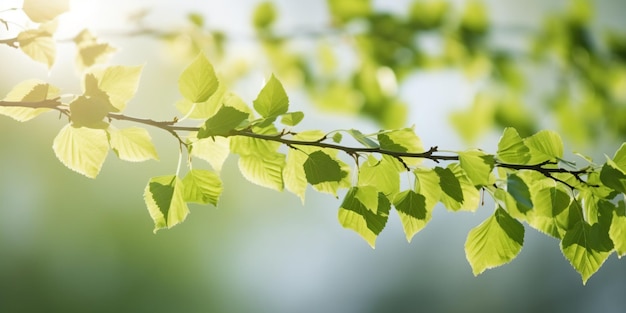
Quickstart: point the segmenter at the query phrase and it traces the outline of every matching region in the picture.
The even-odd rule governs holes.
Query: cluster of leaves
[[[587,166],[578,169],[564,159],[564,147],[559,135],[551,131],[541,131],[524,138],[513,128],[506,128],[493,155],[477,149],[444,153],[433,147],[426,150],[412,128],[398,128],[366,134],[354,129],[338,130],[327,133],[317,130],[294,131],[305,113],[289,111],[289,100],[282,83],[272,75],[250,106],[221,83],[212,65],[204,54],[200,54],[180,75],[178,86],[182,99],[175,104],[184,118],[168,121],[157,121],[124,115],[125,107],[137,91],[142,66],[103,66],[104,58],[96,57],[85,62],[83,50],[106,51],[108,46],[86,32],[79,34],[79,66],[83,71],[83,94],[59,97],[59,88],[42,81],[30,80],[17,85],[0,103],[0,113],[23,123],[49,111],[58,111],[69,119],[53,141],[53,149],[58,159],[70,169],[91,178],[97,177],[110,149],[122,160],[137,162],[158,158],[148,132],[144,127],[115,128],[112,121],[123,120],[162,129],[177,138],[181,147],[178,171],[173,174],[151,178],[145,187],[144,198],[156,231],[181,223],[189,213],[188,203],[218,204],[223,188],[219,173],[226,159],[231,154],[237,155],[241,174],[252,183],[279,191],[286,189],[304,200],[308,185],[315,191],[344,197],[337,212],[340,225],[356,232],[372,247],[385,226],[393,208],[399,216],[408,242],[429,222],[436,204],[441,203],[448,211],[476,211],[481,202],[481,190],[491,195],[495,203],[493,214],[469,232],[465,246],[466,255],[475,275],[509,262],[519,254],[523,245],[525,227],[523,223],[559,240],[562,252],[586,282],[614,251],[620,257],[626,254],[626,143],[621,145],[613,157],[599,164],[583,156]],[[260,29],[268,29],[273,19],[257,12],[255,22]],[[194,168],[192,159],[206,160],[211,169]],[[343,5],[363,1],[336,1],[331,10],[347,10]],[[361,16],[362,12],[356,9],[339,23]],[[184,173],[181,165],[185,152],[188,156]],[[436,166],[422,165],[424,159],[436,162]],[[181,125],[184,120],[195,121],[195,126]],[[409,184],[401,184],[401,175],[407,175]],[[345,161],[353,159],[354,169]],[[348,138],[358,146],[348,146]]]

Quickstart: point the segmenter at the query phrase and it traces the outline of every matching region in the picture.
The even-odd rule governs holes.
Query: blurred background
[[[407,244],[398,216],[392,213],[374,251],[356,233],[341,228],[337,220],[338,199],[309,191],[304,206],[294,194],[276,192],[249,184],[238,171],[235,156],[228,159],[221,174],[225,188],[218,208],[193,205],[185,223],[153,235],[153,225],[143,201],[143,190],[150,177],[175,173],[178,155],[176,140],[166,133],[150,129],[161,160],[136,164],[124,162],[110,155],[97,179],[92,180],[68,170],[56,158],[51,148],[53,138],[66,121],[52,112],[25,124],[0,115],[0,312],[428,312],[623,312],[626,305],[626,266],[613,254],[584,287],[579,276],[560,253],[558,241],[527,227],[524,248],[514,262],[474,277],[465,258],[463,247],[467,233],[493,212],[493,204],[488,201],[475,213],[451,213],[437,206],[431,223]],[[177,88],[178,75],[189,61],[190,48],[176,40],[160,40],[150,36],[130,36],[122,34],[133,27],[127,17],[147,8],[145,23],[162,30],[185,26],[190,11],[204,16],[206,25],[234,35],[225,50],[224,65],[240,62],[251,69],[231,87],[250,104],[273,69],[271,63],[263,62],[251,19],[258,0],[215,1],[72,0],[70,12],[62,15],[57,39],[70,38],[87,27],[118,49],[110,64],[145,65],[137,95],[129,104],[127,115],[169,120],[178,114],[173,104],[180,98]],[[454,70],[412,72],[398,87],[398,95],[407,105],[405,125],[414,125],[426,147],[436,145],[446,150],[465,149],[469,144],[452,124],[451,113],[471,106],[482,83]],[[60,87],[63,93],[80,93],[80,81],[74,65],[75,48],[70,44],[59,43],[56,63],[50,70],[8,46],[0,46],[0,95],[5,95],[17,82],[36,77]],[[294,84],[287,86],[293,108],[305,111],[307,117],[299,129],[324,129],[353,128],[376,131],[380,126],[375,120],[356,114],[329,113],[314,106],[309,95]],[[492,1],[484,2],[495,22],[531,30],[542,24],[543,15],[565,9],[569,1]],[[276,27],[286,31],[329,24],[327,1],[273,1],[280,14]],[[623,27],[626,7],[622,1],[594,1],[596,27]],[[594,137],[590,143],[566,143],[566,151],[577,149],[600,160],[617,149],[620,137]],[[471,144],[494,153],[500,130],[489,129]],[[398,13],[412,1],[373,1],[374,9]],[[2,0],[0,10],[21,6],[21,1]],[[559,128],[546,118],[538,123],[540,128]],[[19,11],[2,18],[24,20]],[[340,64],[354,62],[349,56],[338,58]],[[452,1],[452,6],[464,6],[464,1]],[[1,32],[2,38],[11,37],[11,31]],[[550,78],[536,77],[540,84]]]

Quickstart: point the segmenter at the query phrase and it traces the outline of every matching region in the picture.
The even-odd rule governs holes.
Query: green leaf
[[[498,146],[498,151],[496,157],[499,161],[506,163],[517,164],[526,164],[530,159],[530,150],[524,143],[522,139],[514,128],[505,128],[503,135],[500,139]]]
[[[615,163],[615,166],[623,172],[626,173],[626,143],[623,143],[615,154],[613,158],[613,162]]]
[[[81,32],[73,39],[78,49],[76,64],[80,70],[91,67],[97,64],[105,63],[112,55],[117,50],[107,43],[99,42],[97,38],[92,33],[85,29]]]
[[[225,99],[229,98],[226,91],[225,85],[220,83],[217,90],[206,102],[194,103],[185,98],[181,98],[175,105],[178,110],[186,117],[192,119],[200,119],[205,120],[215,115],[222,106]],[[226,105],[237,109],[240,111],[245,111],[232,105]]]
[[[531,199],[531,195],[529,189],[524,180],[515,174],[512,174],[507,176],[507,191],[514,198],[517,203],[517,208],[524,214],[533,208],[533,203]]]
[[[17,37],[20,49],[33,60],[47,65],[49,70],[53,66],[56,55],[56,44],[52,36],[56,30],[57,25],[56,21],[43,24],[37,29],[31,29],[20,32]]]
[[[191,169],[182,181],[184,188],[184,201],[205,204],[210,204],[217,206],[219,198],[223,189],[221,180],[218,175],[211,171],[198,169]]]
[[[557,161],[563,157],[563,143],[559,135],[553,131],[543,130],[525,139],[524,140],[524,144],[529,148],[531,157],[528,162],[532,164],[537,164],[546,161]]]
[[[5,101],[18,102],[37,102],[52,99],[58,97],[59,89],[46,83],[36,80],[27,80],[19,84],[12,89],[3,100]],[[24,122],[32,119],[43,113],[50,111],[52,109],[44,108],[9,107],[0,107],[0,114],[8,116],[20,122]]]
[[[180,77],[178,82],[180,94],[193,103],[205,102],[217,91],[219,83],[213,67],[205,55],[201,53],[195,59],[183,72]]]
[[[34,22],[38,23],[42,23],[50,21],[54,19],[59,15],[69,10],[69,0],[24,0],[23,6],[23,10],[26,15]]]
[[[396,195],[393,202],[396,209],[400,217],[407,240],[409,243],[413,237],[422,229],[423,229],[430,220],[432,216],[431,211],[428,210],[426,206],[426,199],[424,195],[419,194],[412,190],[406,190]]]
[[[98,82],[98,88],[107,94],[112,105],[112,106],[116,108],[116,112],[121,112],[126,108],[127,102],[133,98],[137,90],[139,81],[143,67],[143,65],[139,66],[111,66],[101,70],[93,71],[93,73]]]
[[[395,130],[378,134],[378,140],[382,149],[391,151],[404,152],[419,153],[424,151],[422,143],[419,137],[415,133],[413,128],[403,128],[405,129]],[[418,165],[422,160],[418,158],[403,158],[401,159],[407,164],[413,166]]]
[[[53,141],[53,149],[58,159],[67,167],[77,172],[90,178],[95,178],[98,174],[106,158],[109,147],[106,131],[101,129],[81,128],[74,127],[69,124],[63,127]]]
[[[208,162],[215,171],[220,172],[225,161],[230,153],[229,144],[230,146],[230,139],[223,137],[214,137],[212,138],[207,138],[196,141],[192,143],[191,156],[199,158]]]
[[[78,97],[69,104],[70,108],[72,125],[79,127],[83,126],[91,128],[106,128],[107,123],[102,120],[110,113],[118,110],[112,104],[107,94],[103,91],[99,89],[97,80],[93,74],[87,74],[84,79],[85,89],[85,93],[81,96]]]
[[[184,186],[180,179],[174,175],[154,177],[149,180],[144,192],[144,199],[151,217],[154,221],[155,225],[154,232],[164,228],[170,228],[181,222],[185,219],[189,212],[187,205],[184,200]]]
[[[254,10],[253,15],[253,24],[256,29],[264,29],[268,28],[272,25],[275,20],[277,15],[276,10],[273,3],[268,1],[266,1],[258,4]]]
[[[120,130],[109,127],[107,130],[109,137],[110,146],[120,159],[132,162],[141,162],[151,159],[158,160],[158,155],[147,130],[139,127],[132,127]]]
[[[283,114],[281,117],[281,123],[288,126],[295,126],[301,122],[304,117],[304,113],[299,111],[295,112],[294,112]]]
[[[370,14],[372,10],[372,5],[370,0],[328,0],[328,3],[331,14],[338,22],[344,23],[350,20],[355,18],[364,17]]]
[[[374,186],[376,189],[392,199],[396,193],[398,193],[400,189],[400,180],[397,168],[390,157],[385,156],[379,160],[374,157],[375,156],[370,155],[365,163],[360,166],[358,178],[358,186]]]
[[[239,159],[239,168],[244,177],[252,183],[279,191],[283,191],[284,184],[282,176],[282,172],[285,165],[285,155],[278,153],[273,153],[271,154],[257,154],[241,155]]]
[[[493,177],[491,174],[495,164],[494,156],[485,153],[479,150],[469,150],[467,151],[459,152],[460,165],[467,174],[474,185],[480,185],[484,186],[493,184]]]
[[[313,185],[325,182],[332,182],[330,181],[338,182],[342,180],[348,173],[341,171],[340,164],[327,154],[321,151],[316,151],[310,154],[309,154],[307,159],[303,165],[307,181]]]
[[[626,212],[624,212],[624,202],[620,202],[621,205],[618,210],[612,212],[613,216],[611,223],[609,232],[609,236],[615,246],[615,249],[619,258],[626,255]]]
[[[368,148],[380,148],[379,144],[374,141],[360,132],[360,131],[355,129],[351,129],[346,131],[346,133],[347,133],[364,146]]]
[[[612,252],[613,248],[613,244],[607,232],[603,230],[600,224],[589,225],[581,219],[579,222],[574,224],[565,234],[561,242],[561,249],[565,257],[569,261],[576,271],[580,273],[584,284],[586,284],[587,280],[599,269]]]
[[[289,104],[289,99],[280,81],[273,75],[260,92],[257,97],[253,102],[254,109],[265,118],[277,117],[278,116],[287,113]]]
[[[222,136],[226,135],[248,118],[248,113],[242,112],[234,108],[226,106],[222,106],[214,116],[206,120],[205,124],[199,129],[198,136],[199,139],[216,136]]]
[[[374,249],[375,243],[377,237],[384,228],[388,219],[388,215],[390,208],[390,203],[382,193],[378,193],[378,201],[376,211],[369,210],[357,197],[359,187],[352,187],[348,192],[345,197],[338,212],[338,218],[341,225],[345,228],[351,229],[358,233]]]
[[[469,232],[465,245],[465,249],[466,257],[472,268],[473,274],[476,276],[488,269],[500,266],[511,261],[518,255],[522,248],[524,239],[524,227],[520,222],[513,218],[502,208],[498,208],[491,216]]]
[[[343,137],[341,133],[337,132],[333,134],[332,138],[333,142],[338,143],[340,143],[341,142]]]
[[[413,172],[416,178],[415,185],[415,191],[420,194],[424,195],[427,210],[431,211],[439,201],[442,194],[442,190],[440,186],[440,179],[438,175],[434,169],[416,168]]]
[[[544,233],[552,236],[556,238],[562,238],[569,226],[569,208],[571,203],[571,199],[569,195],[563,191],[555,187],[547,187],[535,192],[534,196],[533,209],[530,213],[528,219],[528,223],[534,228]]]
[[[464,202],[463,193],[459,180],[455,176],[451,169],[447,168],[435,167],[435,171],[439,177],[439,185],[443,193],[442,198],[446,197],[453,201],[460,203]]]
[[[603,184],[612,189],[621,193],[626,193],[626,174],[622,171],[617,168],[618,166],[613,161],[609,159],[603,166],[600,173],[600,179]]]

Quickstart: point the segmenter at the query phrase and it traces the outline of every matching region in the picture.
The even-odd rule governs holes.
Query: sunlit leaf
[[[195,59],[183,72],[180,76],[178,83],[180,94],[193,103],[205,102],[217,91],[219,83],[213,67],[205,55],[201,53]]]
[[[94,75],[98,82],[99,89],[106,93],[109,97],[111,104],[115,107],[117,112],[123,111],[126,107],[128,101],[133,98],[137,90],[143,66],[111,66],[104,69],[93,71]]]
[[[517,203],[517,208],[523,213],[525,213],[533,208],[533,205],[530,192],[528,187],[524,180],[515,174],[512,174],[507,177],[507,192],[514,198]]]
[[[440,186],[440,179],[438,175],[434,169],[416,168],[413,172],[416,178],[415,183],[415,191],[420,194],[424,195],[427,210],[431,211],[438,202],[442,194],[442,190]]]
[[[120,159],[132,162],[140,162],[152,159],[158,160],[158,155],[147,130],[139,127],[132,127],[124,129],[117,129],[110,127],[107,130],[110,140],[109,141],[112,149]]]
[[[424,151],[422,143],[418,136],[415,133],[414,128],[406,128],[378,134],[378,140],[382,149],[391,151],[404,152],[419,153]],[[416,158],[401,158],[408,165],[414,166],[420,163],[422,159]]]
[[[466,256],[472,268],[473,274],[476,276],[488,269],[500,266],[509,262],[515,258],[519,253],[523,245],[524,237],[524,227],[520,222],[513,218],[502,208],[498,208],[490,217],[469,232],[465,245],[465,250]]]
[[[47,65],[49,69],[53,67],[56,55],[56,43],[52,37],[57,25],[56,21],[43,24],[37,29],[31,29],[20,32],[17,37],[17,41],[19,42],[20,49],[33,60]]]
[[[362,164],[359,170],[358,182],[358,186],[374,186],[376,189],[392,199],[395,194],[400,191],[400,181],[397,167],[393,163],[389,157],[384,157],[379,160],[370,155],[365,163]]]
[[[280,81],[273,75],[272,75],[269,80],[260,92],[255,100],[253,101],[254,109],[262,116],[266,118],[276,117],[282,114],[288,113],[289,99]]]
[[[154,177],[150,179],[144,191],[144,199],[151,217],[155,225],[154,232],[164,228],[170,228],[181,222],[185,219],[189,212],[187,205],[184,200],[184,186],[180,179],[174,175]]]
[[[313,185],[325,182],[333,181],[338,182],[348,174],[342,171],[338,162],[322,151],[315,151],[309,155],[303,166],[306,176],[308,182]]]
[[[608,187],[621,193],[626,193],[626,174],[622,171],[617,168],[618,167],[612,160],[608,159],[606,164],[604,164],[601,170],[600,174],[600,178],[601,182]]]
[[[609,234],[610,238],[614,244],[617,254],[620,258],[626,254],[626,212],[624,208],[624,203],[623,200],[617,210],[612,213],[613,215],[610,227]]]
[[[208,119],[198,132],[198,138],[200,139],[215,136],[226,135],[248,118],[248,114],[231,107],[226,106],[222,106],[215,115]]]
[[[288,126],[295,126],[301,122],[304,117],[304,113],[299,111],[298,112],[294,112],[283,114],[281,117],[281,123]]]
[[[374,249],[375,243],[377,237],[384,228],[388,219],[388,215],[390,208],[390,203],[382,193],[378,193],[378,204],[375,212],[367,208],[357,197],[359,187],[354,187],[349,190],[344,199],[338,212],[338,218],[341,225],[345,228],[351,229],[358,233]]]
[[[279,191],[283,191],[284,184],[282,176],[282,172],[285,165],[285,155],[278,153],[264,155],[258,154],[240,155],[239,162],[239,168],[244,177],[251,182],[261,186]]]
[[[109,145],[106,131],[101,129],[81,128],[74,127],[69,124],[63,127],[53,141],[53,149],[57,157],[64,165],[73,170],[90,178],[95,178],[98,174],[106,158],[109,149]]]
[[[217,206],[218,201],[223,189],[221,180],[218,175],[210,171],[198,169],[191,169],[182,181],[184,186],[184,201],[205,204],[210,204]]]
[[[582,220],[573,225],[565,234],[561,242],[561,249],[564,255],[575,269],[580,273],[584,284],[586,284],[587,280],[601,267],[604,262],[610,255],[613,249],[613,244],[607,232],[603,230],[599,224],[590,225]]]
[[[220,137],[215,137],[211,138],[207,138],[198,140],[192,143],[191,156],[199,158],[208,162],[215,171],[220,172],[225,161],[230,153],[230,138]]]
[[[518,164],[524,164],[530,160],[530,156],[529,154],[530,150],[524,143],[522,139],[514,128],[506,128],[503,135],[500,139],[498,146],[498,151],[496,156],[498,160],[505,163]]]
[[[368,148],[378,148],[380,147],[378,143],[377,143],[367,136],[363,135],[359,130],[353,129],[352,129],[345,131],[364,146]]]
[[[366,16],[371,13],[372,9],[371,0],[328,0],[328,3],[331,15],[338,21],[343,23],[355,18],[362,17]]]
[[[224,84],[219,84],[218,88],[216,91],[207,101],[198,103],[194,103],[187,99],[183,98],[176,102],[176,107],[182,114],[188,118],[195,119],[201,119],[205,120],[215,115],[222,106],[223,101],[226,97],[227,93]],[[244,110],[235,107],[237,110],[245,112]],[[193,109],[192,113],[189,111]]]
[[[479,150],[470,150],[466,151],[458,152],[461,166],[468,176],[474,185],[489,185],[493,183],[493,178],[491,174],[495,164],[494,156],[485,153]]]
[[[3,100],[5,101],[18,102],[37,102],[57,98],[59,91],[59,89],[46,83],[36,80],[27,80],[19,84],[12,89]],[[46,108],[9,107],[0,107],[0,114],[8,116],[20,122],[24,122],[32,119],[43,113],[50,111],[50,109]]]
[[[24,12],[33,22],[40,23],[51,21],[59,15],[69,10],[69,0],[24,0],[23,7]]]
[[[557,161],[563,157],[563,143],[559,135],[553,131],[543,130],[525,139],[524,140],[524,144],[529,148],[531,157],[528,163],[537,164],[546,161]]]
[[[85,29],[76,36],[73,39],[76,44],[78,51],[76,60],[76,64],[79,70],[89,68],[97,64],[101,64],[106,63],[116,50],[116,49],[107,43],[101,42],[89,31]]]
[[[563,191],[555,187],[547,187],[535,192],[533,196],[534,202],[531,204],[534,206],[528,217],[528,223],[534,228],[544,233],[552,236],[556,238],[562,238],[569,227],[569,209],[571,201],[570,196]],[[520,204],[518,201],[518,208]]]
[[[424,228],[430,220],[432,216],[431,212],[426,207],[426,199],[424,195],[419,194],[412,190],[407,190],[397,194],[394,199],[393,203],[400,217],[406,237],[407,241],[410,242],[414,235]]]
[[[102,121],[110,112],[118,111],[112,104],[107,94],[98,88],[98,82],[93,74],[87,74],[84,79],[85,93],[75,99],[69,104],[71,115],[71,120],[73,125],[79,127],[83,126],[93,128],[106,128],[106,123]]]

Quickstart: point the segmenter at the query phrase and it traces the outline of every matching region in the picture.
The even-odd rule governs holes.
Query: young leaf
[[[485,186],[493,183],[492,175],[491,174],[495,164],[494,156],[485,153],[479,150],[467,150],[469,151],[459,152],[460,165],[467,174],[474,185],[480,185]]]
[[[107,94],[112,105],[116,108],[116,112],[120,112],[125,109],[128,101],[133,98],[137,90],[140,76],[143,68],[143,66],[111,66],[101,70],[92,72],[93,73],[98,82],[98,88]]]
[[[85,29],[76,36],[73,40],[76,44],[78,51],[76,61],[77,68],[81,70],[92,67],[93,65],[105,63],[112,55],[117,50],[107,43],[101,43],[92,33]]]
[[[618,167],[612,160],[608,159],[606,164],[604,164],[601,170],[600,175],[600,179],[603,184],[608,187],[618,192],[622,193],[626,193],[626,174],[622,170],[618,169]]]
[[[112,149],[120,159],[132,162],[142,162],[151,159],[158,160],[158,155],[147,130],[139,127],[132,127],[120,130],[109,127],[107,131],[109,138],[110,145]]]
[[[59,89],[46,83],[36,80],[28,80],[19,84],[12,89],[3,100],[5,101],[20,102],[37,102],[57,98],[59,91]],[[50,109],[46,108],[9,107],[0,107],[0,114],[8,116],[20,122],[24,122],[32,119],[43,113],[50,111]]]
[[[183,180],[184,190],[184,200],[187,202],[192,202],[204,204],[210,204],[217,206],[218,201],[223,189],[221,180],[218,175],[210,171],[197,169],[192,169],[187,174]]]
[[[325,182],[338,182],[345,177],[347,173],[342,171],[338,162],[322,151],[316,151],[309,154],[307,159],[303,165],[307,181],[313,185]]]
[[[465,245],[465,249],[466,257],[472,268],[473,274],[476,276],[488,269],[500,266],[513,260],[519,253],[523,245],[524,237],[524,227],[520,222],[513,218],[502,208],[498,208],[493,215],[469,232]]]
[[[607,232],[603,230],[600,224],[590,225],[581,219],[581,220],[568,229],[561,241],[561,249],[565,257],[569,261],[576,271],[580,273],[584,284],[586,284],[587,280],[599,269],[612,252],[613,248],[613,244]]]
[[[351,229],[358,233],[362,238],[366,240],[371,247],[374,248],[376,239],[378,235],[384,228],[388,219],[388,215],[390,208],[390,203],[382,193],[378,193],[378,202],[375,213],[368,209],[357,197],[359,187],[352,187],[348,192],[345,197],[338,212],[338,218],[341,225],[345,228]]]
[[[454,163],[449,165],[446,169],[439,168],[435,168],[435,172],[438,174],[440,179],[439,184],[443,192],[441,194],[441,201],[448,210],[455,211],[459,211],[460,210],[473,212],[478,208],[480,200],[480,193],[469,179],[466,174],[458,163]],[[451,172],[453,176],[449,176]]]
[[[555,187],[547,187],[535,192],[533,206],[533,210],[529,212],[528,220],[528,224],[534,228],[544,233],[560,239],[562,238],[569,226],[569,210],[571,199],[565,192]],[[518,207],[521,205],[518,201]]]
[[[419,137],[415,133],[414,128],[404,128],[402,129],[390,131],[378,134],[378,140],[382,149],[391,151],[419,153],[424,151],[422,143]],[[420,163],[422,159],[414,158],[401,158],[406,164],[414,166]]]
[[[530,159],[530,150],[524,143],[522,139],[514,128],[505,128],[503,135],[500,139],[498,146],[498,151],[496,156],[498,160],[505,163],[518,164],[526,164]]]
[[[362,164],[359,170],[358,181],[358,186],[374,186],[376,189],[392,199],[393,197],[400,189],[399,169],[394,164],[390,157],[385,156],[379,160],[370,155],[365,163]]]
[[[615,246],[615,249],[619,258],[626,255],[626,213],[623,206],[624,202],[621,202],[621,206],[619,210],[613,212],[613,216],[610,227],[609,234],[610,239],[612,240]]]
[[[56,44],[52,36],[56,29],[57,23],[55,22],[48,22],[50,23],[43,24],[37,29],[31,29],[20,32],[17,37],[19,44],[21,50],[33,60],[47,65],[49,69],[51,68],[54,63],[56,55]]]
[[[440,200],[442,194],[442,190],[440,186],[440,179],[434,169],[416,168],[413,172],[416,178],[415,183],[415,191],[420,194],[424,195],[425,199],[426,209],[430,212]]]
[[[93,74],[87,74],[84,79],[85,89],[84,95],[78,97],[69,104],[70,108],[72,124],[77,127],[102,128],[108,125],[103,120],[107,115],[109,113],[117,110],[111,103],[107,94],[99,89],[97,80]]]
[[[194,103],[185,98],[181,98],[175,105],[178,110],[185,116],[191,119],[200,119],[205,120],[215,115],[222,106],[222,104],[227,97],[226,89],[223,84],[219,84],[217,91],[205,102]],[[240,111],[246,111],[231,105],[227,105],[237,109]]]
[[[278,116],[287,113],[289,104],[289,99],[280,81],[273,75],[263,88],[253,102],[254,109],[265,118],[277,117]]]
[[[524,144],[529,148],[531,157],[528,162],[532,164],[537,164],[546,161],[557,161],[563,157],[563,143],[559,135],[552,131],[544,130],[524,139]]]
[[[180,77],[178,82],[180,94],[193,103],[205,102],[216,92],[219,83],[213,67],[204,54],[200,53],[196,58],[183,72]]]
[[[216,136],[226,135],[248,118],[248,113],[242,112],[234,108],[226,106],[222,106],[215,115],[208,119],[206,121],[199,131],[197,137],[199,139]]]
[[[220,137],[214,137],[212,138],[207,138],[198,140],[192,143],[191,156],[199,158],[208,162],[215,171],[220,172],[225,161],[230,153],[229,144],[230,146],[230,138]]]
[[[106,158],[109,147],[108,139],[105,131],[101,129],[78,128],[69,124],[63,127],[53,142],[53,149],[57,157],[64,165],[73,170],[90,178],[95,178],[98,174]]]
[[[430,220],[432,216],[431,212],[426,207],[426,199],[424,195],[419,194],[412,190],[406,190],[396,195],[393,202],[396,209],[400,217],[407,240],[409,243],[416,233],[423,229]]]
[[[350,134],[352,137],[364,146],[368,148],[380,148],[379,144],[374,141],[360,132],[360,131],[355,129],[351,129],[346,131],[346,133]]]
[[[184,186],[180,179],[174,175],[154,177],[149,180],[144,192],[144,199],[151,217],[155,224],[154,232],[164,228],[170,228],[181,222],[185,219],[189,212],[187,205],[184,200]]]
[[[626,143],[623,143],[620,147],[616,152],[613,158],[613,162],[615,163],[616,167],[622,170],[622,172],[626,172]]]
[[[452,201],[460,203],[464,201],[462,189],[459,180],[455,176],[453,172],[448,168],[435,167],[435,171],[439,177],[439,185],[442,191],[443,191],[442,198],[448,198]]]
[[[281,117],[281,123],[288,126],[295,126],[301,122],[304,117],[304,113],[299,111],[295,112],[294,112],[283,114]]]
[[[513,196],[517,203],[517,208],[523,213],[525,213],[533,208],[533,203],[531,199],[531,195],[529,189],[524,180],[515,174],[512,174],[507,176],[507,192]]]
[[[24,12],[33,22],[40,23],[51,21],[59,15],[69,10],[69,0],[24,0],[23,7]]]
[[[278,191],[282,191],[284,186],[282,175],[283,168],[285,167],[285,155],[278,153],[273,153],[271,154],[258,154],[240,155],[239,162],[239,168],[244,177],[251,182],[261,186],[273,189]]]

